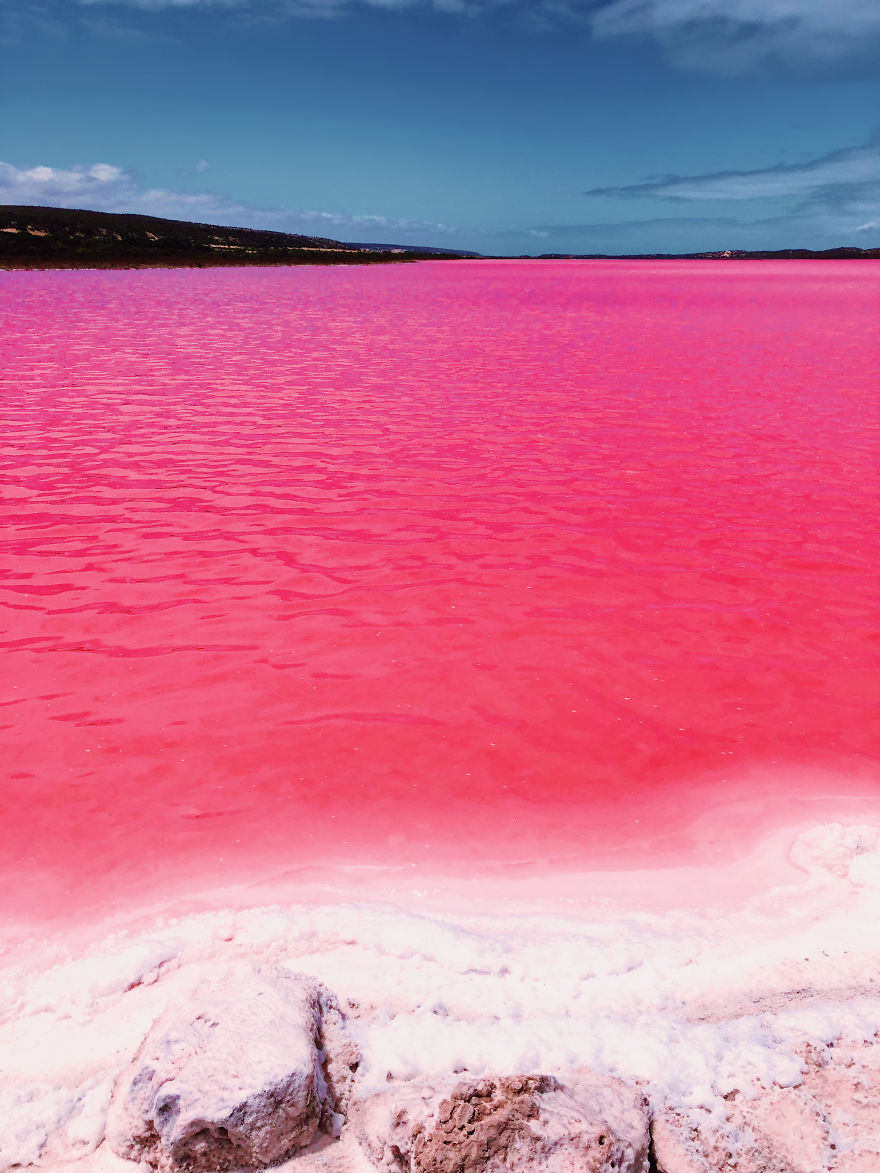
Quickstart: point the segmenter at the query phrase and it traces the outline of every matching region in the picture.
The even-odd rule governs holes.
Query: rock
[[[520,1075],[506,1077],[494,1076],[437,1085],[403,1084],[368,1098],[359,1108],[358,1122],[362,1145],[376,1166],[411,1173],[587,1173],[648,1173],[649,1131],[641,1096],[631,1087],[616,1079],[584,1076],[568,1086],[547,1075]]]
[[[722,1120],[703,1113],[668,1107],[658,1112],[652,1126],[654,1153],[659,1173],[875,1173],[880,1173],[880,1046],[861,1040],[825,1047],[807,1043],[798,1051],[803,1063],[803,1082],[795,1087],[753,1085],[747,1094],[733,1093],[720,1102]]]
[[[322,1070],[321,989],[315,982],[274,967],[239,966],[199,986],[187,1004],[169,1008],[153,1026],[129,1069],[116,1081],[105,1138],[118,1155],[147,1163],[165,1173],[214,1173],[235,1168],[257,1168],[281,1160],[312,1141],[320,1125],[332,1126],[334,1105]]]
[[[347,1031],[346,1020],[335,999],[326,994],[321,998],[321,1014],[320,1040],[322,1048],[323,1070],[326,1082],[329,1102],[333,1116],[331,1131],[336,1135],[347,1115],[353,1085],[361,1059],[360,1050]]]

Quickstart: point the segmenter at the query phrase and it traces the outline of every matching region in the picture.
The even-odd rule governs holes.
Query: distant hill
[[[0,206],[0,268],[158,267],[183,266],[373,263],[476,255],[424,248],[349,244],[332,239],[255,229],[225,227],[133,214],[27,206]]]
[[[459,258],[486,259],[484,255],[478,252],[440,248],[430,246],[394,245],[375,243],[364,243],[358,242],[349,244],[347,247],[372,251],[404,253],[418,255],[429,254],[434,257],[443,256],[450,256]]]
[[[792,249],[758,251],[736,250],[671,254],[667,253],[627,254],[582,254],[560,253],[541,254],[538,259],[616,259],[620,260],[705,259],[880,259],[880,248],[863,249],[856,247],[845,246],[826,250]]]

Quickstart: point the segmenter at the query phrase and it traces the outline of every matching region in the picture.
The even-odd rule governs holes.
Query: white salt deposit
[[[102,1143],[113,1081],[126,1068],[156,1018],[221,965],[238,958],[254,958],[316,977],[337,995],[363,1057],[357,1073],[358,1095],[380,1090],[392,1079],[435,1077],[452,1071],[564,1073],[580,1066],[646,1083],[654,1104],[719,1113],[723,1096],[737,1088],[746,1095],[754,1079],[786,1087],[800,1084],[804,1065],[795,1050],[806,1041],[827,1044],[840,1037],[871,1039],[880,1025],[880,829],[829,824],[801,833],[790,852],[799,878],[723,908],[575,913],[560,900],[525,913],[513,903],[469,915],[419,907],[415,893],[408,908],[364,902],[295,905],[207,911],[176,918],[164,914],[84,946],[37,940],[8,949],[0,975],[0,1167],[82,1160]]]

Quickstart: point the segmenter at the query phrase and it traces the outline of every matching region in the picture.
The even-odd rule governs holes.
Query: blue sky
[[[429,244],[497,253],[669,251],[880,243],[880,0],[327,0],[0,0],[0,201],[129,211],[370,241]]]

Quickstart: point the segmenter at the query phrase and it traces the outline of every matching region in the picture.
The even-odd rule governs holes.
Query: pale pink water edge
[[[7,916],[81,915],[200,887],[247,882],[297,890],[323,877],[409,875],[504,878],[730,861],[770,828],[877,810],[878,355],[873,337],[880,268],[860,263],[446,262],[376,268],[2,274],[4,536],[2,734],[5,744],[0,856]]]

